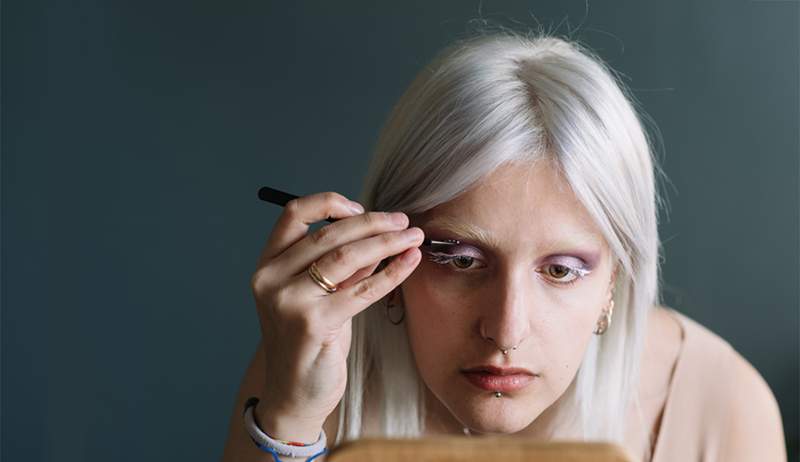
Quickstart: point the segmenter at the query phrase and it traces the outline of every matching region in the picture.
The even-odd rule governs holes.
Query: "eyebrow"
[[[423,227],[428,227],[435,228],[444,232],[453,234],[459,239],[467,242],[472,241],[476,243],[480,243],[489,248],[499,249],[501,246],[501,240],[487,230],[479,226],[448,216],[440,216],[420,225]],[[597,245],[602,244],[596,238],[591,235],[581,233],[576,241],[572,242],[566,242],[558,239],[547,242],[547,246],[578,245],[586,244],[593,245]]]
[[[441,216],[432,219],[421,226],[435,228],[442,231],[451,233],[465,241],[473,241],[478,242],[490,247],[500,248],[500,240],[495,237],[492,233],[478,226],[445,216]]]

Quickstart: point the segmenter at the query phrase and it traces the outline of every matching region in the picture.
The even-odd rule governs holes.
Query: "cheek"
[[[607,285],[604,276],[588,280],[572,289],[564,290],[551,290],[543,293],[544,302],[549,308],[542,310],[543,318],[533,322],[533,331],[531,336],[539,339],[540,350],[544,368],[544,381],[553,396],[560,396],[574,379],[590,342],[594,336],[593,332],[606,304]]]
[[[455,294],[448,290],[443,290],[431,278],[427,278],[419,272],[415,272],[402,283],[402,291],[405,310],[405,325],[411,347],[422,374],[426,370],[441,369],[441,363],[451,358],[455,361],[455,352],[461,351],[467,339],[463,337],[469,330],[467,324],[471,321],[464,315],[466,311],[462,300]]]
[[[575,284],[566,288],[551,288],[546,286],[536,294],[536,303],[543,307],[543,312],[548,314],[547,331],[538,332],[543,336],[550,338],[554,333],[557,337],[552,340],[566,351],[579,347],[585,348],[591,338],[594,329],[608,302],[610,273],[609,265],[603,264],[583,280],[579,281]]]
[[[536,334],[541,340],[541,350],[544,363],[544,377],[548,387],[554,395],[558,396],[565,391],[574,378],[580,366],[588,346],[594,335],[592,332],[595,327],[603,306],[603,301],[599,301],[596,296],[589,299],[583,299],[574,305],[561,305],[557,311],[550,316],[547,323],[541,325]]]
[[[574,378],[581,363],[592,334],[581,331],[569,336],[565,336],[553,339],[548,339],[547,343],[543,346],[543,351],[548,352],[545,357],[546,359],[544,371],[544,377],[551,391],[556,395],[560,395]]]
[[[597,271],[597,274],[591,274],[571,285],[566,287],[555,287],[550,283],[542,282],[538,287],[536,297],[540,303],[544,303],[563,313],[568,314],[574,321],[583,320],[599,315],[608,294],[608,281],[610,277],[605,271]]]
[[[429,270],[422,267],[425,263],[424,261],[417,270],[402,283],[403,298],[406,308],[406,315],[412,320],[411,324],[419,324],[421,329],[425,324],[431,329],[436,330],[448,325],[447,331],[452,331],[456,323],[464,322],[464,305],[463,292],[447,285],[442,284],[441,278],[434,277]]]

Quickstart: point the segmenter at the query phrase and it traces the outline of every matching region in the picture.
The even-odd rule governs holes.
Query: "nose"
[[[530,332],[532,313],[533,285],[531,279],[531,274],[525,274],[521,271],[512,272],[508,271],[498,278],[488,291],[487,296],[488,300],[485,304],[479,320],[479,331],[482,338],[495,344],[499,350],[511,350],[523,343]]]

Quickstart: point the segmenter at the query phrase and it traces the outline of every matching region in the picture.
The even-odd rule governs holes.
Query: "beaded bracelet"
[[[274,462],[282,462],[278,455],[290,457],[307,457],[306,462],[312,461],[319,456],[327,452],[326,443],[326,436],[323,428],[318,440],[314,443],[306,444],[299,442],[276,439],[269,436],[261,429],[255,419],[254,409],[259,400],[257,397],[251,397],[245,402],[244,411],[245,426],[251,438],[258,448],[273,455]]]

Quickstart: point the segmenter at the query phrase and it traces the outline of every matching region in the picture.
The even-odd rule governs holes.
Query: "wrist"
[[[263,402],[259,402],[254,409],[254,417],[259,427],[268,435],[274,439],[296,442],[308,445],[315,443],[320,437],[323,427],[324,421],[320,422],[316,420],[299,418],[282,413],[269,407]]]

